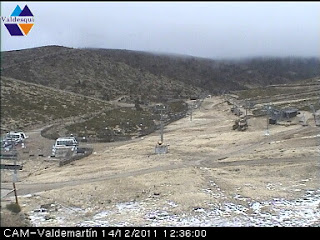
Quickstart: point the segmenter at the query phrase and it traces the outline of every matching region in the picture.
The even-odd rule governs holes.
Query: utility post
[[[190,107],[190,121],[194,120],[193,119],[193,111],[196,105],[196,101],[198,100],[191,100]]]
[[[266,105],[267,109],[267,117],[266,118],[267,122],[265,135],[268,136],[270,135],[269,128],[269,118],[271,107],[271,103],[270,103]]]
[[[163,112],[166,111],[166,107],[163,105],[159,105],[161,106],[157,106],[157,111],[160,111],[160,141],[156,144],[155,149],[155,153],[158,154],[164,154],[168,152],[168,145],[164,144],[164,132],[163,134],[164,128],[164,123]]]
[[[308,125],[306,119],[304,112],[303,115],[301,119],[302,123],[302,126],[307,126]]]
[[[18,181],[17,172],[17,168],[14,168],[13,177],[13,188],[15,196],[16,203],[18,206],[18,199],[17,194],[16,187],[15,183]],[[17,166],[17,156],[18,158],[17,151],[15,145],[15,143],[13,139],[11,139],[12,148],[12,152],[14,157],[14,166]]]
[[[88,139],[87,126],[85,126],[85,135],[84,138],[86,142]]]
[[[314,106],[311,104],[310,103],[310,108],[313,114],[315,125],[317,125],[316,119],[316,115]]]
[[[247,119],[247,112],[249,105],[248,100],[245,100],[245,119]]]
[[[166,109],[160,109],[160,129],[161,127],[160,132],[160,139],[163,144],[163,131],[164,127],[163,118],[163,111]]]

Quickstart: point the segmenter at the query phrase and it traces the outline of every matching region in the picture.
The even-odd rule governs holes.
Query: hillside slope
[[[314,77],[320,75],[320,59],[314,58],[300,58],[296,57],[286,58],[269,58],[265,57],[245,59],[235,61],[216,60],[187,56],[168,55],[126,50],[106,49],[76,49],[57,46],[46,46],[37,48],[6,52],[2,52],[2,75],[17,79],[99,98],[106,100],[113,99],[125,95],[131,95],[133,100],[138,97],[156,101],[171,98],[185,98],[205,92],[213,94],[217,94],[228,91],[245,89],[273,84],[281,84]]]
[[[265,86],[271,84],[276,84],[287,83],[302,79],[311,78],[320,75],[320,59],[312,58],[302,58],[294,57],[290,58],[262,57],[251,58],[239,60],[216,60],[186,56],[160,55],[150,53],[124,50],[100,49],[91,49],[101,55],[105,55],[117,62],[122,62],[139,69],[150,72],[156,75],[160,75],[175,79],[210,91],[212,93],[219,93],[231,90],[237,90],[260,86]]]
[[[162,76],[157,76],[149,72],[132,67],[124,63],[115,61],[107,56],[99,54],[95,51],[82,49],[74,49],[52,46],[30,50],[26,50],[7,52],[3,53],[2,59],[4,64],[2,66],[2,75],[21,80],[72,92],[107,100],[113,99],[123,95],[139,96],[151,100],[161,100],[164,96],[177,97],[188,97],[195,94],[200,94],[201,89],[188,85],[181,81]]]
[[[123,50],[99,49],[76,49],[58,46],[47,46],[36,48],[5,52],[1,52],[1,127],[3,131],[21,129],[39,124],[45,125],[60,119],[77,118],[78,125],[68,127],[70,131],[83,132],[84,125],[90,123],[95,134],[102,131],[101,124],[109,121],[111,117],[107,119],[99,115],[109,116],[114,108],[113,104],[126,108],[113,113],[123,119],[132,117],[134,123],[129,130],[122,127],[121,131],[128,134],[132,131],[138,131],[141,118],[155,120],[152,110],[155,104],[161,102],[169,105],[173,103],[172,99],[188,99],[192,97],[206,96],[206,94],[217,94],[233,91],[264,87],[271,84],[293,83],[302,79],[310,78],[320,75],[320,60],[313,58],[259,58],[234,61],[222,61],[186,56],[178,56]],[[171,112],[171,120],[176,120],[175,115],[183,116],[187,111],[183,102],[175,102],[179,109]],[[88,119],[84,122],[79,120],[82,116],[97,113],[96,118]],[[119,122],[110,122],[110,127],[117,131],[122,122],[119,118]],[[137,115],[133,112],[140,108],[140,104],[146,112]],[[154,128],[153,124],[146,122],[147,132]]]
[[[50,125],[52,126],[42,131],[42,135],[51,139],[55,139],[58,137],[73,134],[79,137],[85,137],[91,141],[113,141],[129,139],[133,137],[146,135],[154,131],[158,128],[160,116],[158,112],[154,110],[153,105],[147,106],[138,104],[126,104],[116,101],[107,101],[57,89],[2,76],[1,79],[1,134],[10,131],[33,129]],[[165,123],[174,121],[184,116],[187,110],[187,105],[181,100],[179,101],[171,101],[166,104],[167,108]]]
[[[42,86],[37,84],[33,84],[1,76],[1,132],[5,131],[21,129],[25,129],[32,126],[39,125],[45,125],[58,120],[64,121],[78,117],[89,115],[93,115],[107,109],[111,108],[109,103],[101,100],[75,94],[71,93],[67,93],[60,90]]]

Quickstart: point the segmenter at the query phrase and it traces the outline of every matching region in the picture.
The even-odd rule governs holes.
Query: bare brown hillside
[[[116,98],[123,95],[129,95],[150,100],[160,100],[174,98],[185,98],[205,92],[211,94],[262,86],[273,84],[288,83],[320,75],[320,60],[315,58],[289,57],[285,58],[269,57],[260,57],[237,60],[217,60],[201,58],[190,56],[181,56],[115,49],[77,49],[58,46],[46,46],[36,48],[5,52],[1,53],[2,62],[1,75],[29,82],[40,84],[107,100]]]
[[[190,99],[202,98],[210,94],[219,94],[237,90],[248,90],[252,94],[266,90],[265,86],[272,84],[289,83],[320,75],[320,63],[318,58],[255,58],[236,61],[216,60],[200,58],[189,56],[178,56],[123,50],[107,49],[77,49],[58,46],[45,46],[36,48],[5,52],[1,52],[1,127],[3,131],[23,129],[39,125],[47,125],[60,120],[59,126],[48,135],[56,137],[60,134],[75,132],[80,135],[90,135],[90,130],[94,139],[98,134],[106,139],[113,139],[114,133],[119,132],[130,135],[143,135],[151,132],[157,128],[153,120],[158,121],[159,114],[153,112],[154,106],[159,103],[163,103],[171,109],[168,115],[169,122],[183,117],[188,109],[183,101]],[[307,107],[304,103],[298,107]],[[74,125],[69,125],[72,119]],[[259,90],[250,91],[254,88]],[[113,115],[117,118],[115,122]]]
[[[74,49],[52,46],[47,47],[7,52],[2,53],[2,76],[10,77],[16,79],[28,82],[35,83],[67,91],[81,94],[106,100],[110,100],[125,95],[130,95],[134,99],[137,97],[150,100],[160,100],[170,98],[189,97],[193,95],[197,95],[201,93],[202,89],[187,84],[182,81],[161,75],[156,75],[148,71],[143,71],[138,68],[132,67],[122,62],[119,62],[107,56],[99,54],[95,51],[83,49]]]

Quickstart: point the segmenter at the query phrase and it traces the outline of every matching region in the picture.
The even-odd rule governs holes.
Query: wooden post
[[[15,167],[13,174],[13,185],[15,197],[16,203],[18,206],[18,201],[16,189],[15,183],[17,180],[17,170]],[[14,143],[14,149],[13,149],[16,154],[16,156],[14,160],[14,165],[17,165],[17,160],[18,156],[17,154],[18,154]]]
[[[14,193],[15,195],[16,204],[19,205],[18,202],[17,194],[16,189],[15,182],[13,182]]]

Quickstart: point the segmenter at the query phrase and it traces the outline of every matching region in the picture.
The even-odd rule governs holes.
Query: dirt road
[[[158,132],[140,139],[127,142],[94,145],[94,152],[91,156],[61,167],[47,159],[40,158],[24,161],[24,169],[21,173],[17,185],[19,197],[24,209],[30,214],[34,224],[40,226],[87,225],[159,225],[188,223],[197,225],[193,220],[183,221],[199,214],[199,209],[203,209],[208,215],[215,207],[233,203],[243,207],[249,208],[245,213],[249,216],[253,201],[259,203],[281,199],[288,201],[301,198],[310,190],[315,195],[320,188],[319,127],[312,126],[312,120],[307,128],[300,125],[283,126],[275,125],[270,127],[270,135],[265,135],[265,118],[249,118],[249,130],[242,132],[231,130],[236,117],[230,111],[230,107],[218,96],[205,100],[200,108],[193,113],[192,122],[188,117],[177,121],[167,126],[164,132],[164,143],[169,145],[169,153],[162,155],[154,155],[154,147],[160,137]],[[2,178],[2,188],[11,188],[10,176],[5,174]],[[48,208],[43,215],[39,215],[37,209],[48,204],[56,210]],[[221,222],[221,225],[236,224],[228,218]],[[263,209],[272,215],[276,214],[269,206]],[[238,217],[236,210],[227,216]],[[216,225],[216,223],[205,220],[207,225]],[[239,205],[239,199],[247,199]],[[292,225],[300,223],[297,219]],[[244,220],[243,225],[249,224]],[[178,215],[181,221],[176,220]],[[165,210],[166,214],[161,218]]]

